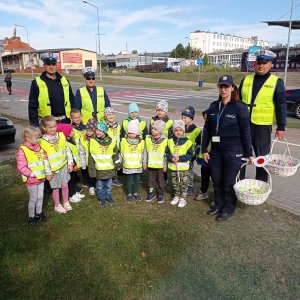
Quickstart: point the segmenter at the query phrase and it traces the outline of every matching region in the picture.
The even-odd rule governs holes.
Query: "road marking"
[[[18,101],[23,102],[28,102],[28,99],[21,99]]]
[[[128,115],[128,112],[114,111],[117,113],[124,114],[124,115]],[[147,119],[152,119],[150,117],[146,117],[146,116],[139,115],[139,117]]]

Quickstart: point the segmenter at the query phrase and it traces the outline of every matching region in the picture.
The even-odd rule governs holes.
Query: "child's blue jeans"
[[[97,179],[96,184],[96,188],[97,198],[100,200],[102,200],[113,197],[112,196],[112,178],[108,178],[110,179]]]

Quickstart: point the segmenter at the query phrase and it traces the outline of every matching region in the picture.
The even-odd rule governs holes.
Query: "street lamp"
[[[82,2],[91,6],[95,8],[96,8],[97,12],[98,29],[98,45],[99,59],[100,65],[99,69],[99,73],[100,81],[102,81],[102,73],[101,60],[100,43],[100,34],[99,17],[99,12],[98,7],[92,4],[87,1],[83,0]]]
[[[189,58],[191,61],[191,56],[192,42],[193,40],[197,40],[199,38],[195,38],[193,39],[189,37],[185,37],[185,38],[190,40],[190,45],[189,54]]]
[[[28,30],[26,26],[15,24],[15,26],[20,27],[21,27],[25,28],[27,35],[27,41],[29,48],[29,57],[31,70],[32,76],[33,78],[33,71],[31,57],[31,51],[29,41]]]

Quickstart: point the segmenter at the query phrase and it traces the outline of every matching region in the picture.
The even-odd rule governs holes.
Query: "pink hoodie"
[[[32,173],[31,169],[28,168],[28,163],[25,155],[22,149],[20,148],[19,147],[17,154],[17,168],[20,173],[28,178],[27,183],[26,181],[25,185],[30,186],[43,182],[45,180],[37,179],[33,174],[32,176],[34,177],[30,177]],[[35,151],[39,151],[40,150],[40,146],[39,144],[31,145],[30,143],[26,142],[22,145],[30,149]],[[44,155],[45,159],[46,159],[46,154]]]

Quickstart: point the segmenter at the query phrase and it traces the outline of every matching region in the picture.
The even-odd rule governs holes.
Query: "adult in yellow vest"
[[[82,75],[84,76],[84,80],[85,86],[77,90],[75,97],[74,107],[80,110],[82,115],[82,122],[85,126],[88,120],[92,118],[96,118],[99,122],[104,116],[104,112],[105,108],[111,106],[109,98],[105,91],[103,87],[96,87],[96,72],[94,68],[90,67],[87,67],[82,70]]]
[[[254,152],[256,156],[267,155],[270,151],[272,127],[275,115],[277,125],[275,137],[281,139],[285,137],[286,115],[286,104],[285,87],[283,81],[276,76],[270,73],[272,66],[272,60],[277,56],[273,52],[266,50],[261,50],[255,53],[256,57],[255,74],[251,74],[245,77],[241,82],[239,87],[240,95],[240,99],[248,105],[250,111],[251,129],[251,135]],[[268,176],[263,168],[257,168],[256,173],[256,179],[266,181],[268,180]]]
[[[40,57],[44,64],[44,71],[42,74],[32,81],[30,90],[28,108],[29,121],[31,125],[38,127],[40,122],[40,119],[51,114],[58,123],[70,123],[70,111],[74,101],[74,97],[71,86],[68,80],[57,72],[58,55],[51,52],[47,52]]]

